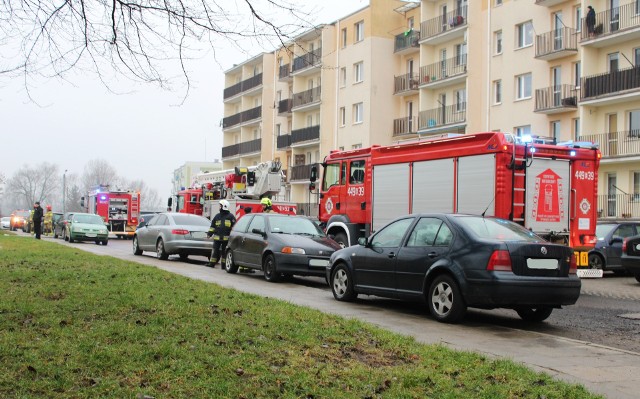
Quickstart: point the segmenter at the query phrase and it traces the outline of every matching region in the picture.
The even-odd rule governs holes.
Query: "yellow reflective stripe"
[[[229,220],[225,220],[225,227],[231,227],[231,221]]]

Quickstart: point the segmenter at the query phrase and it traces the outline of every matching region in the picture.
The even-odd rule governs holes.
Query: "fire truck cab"
[[[140,211],[140,193],[129,190],[110,190],[109,186],[102,185],[95,188],[89,192],[87,198],[81,197],[81,206],[85,208],[86,212],[96,214],[102,217],[110,232],[119,238],[128,238],[134,235],[137,224]]]

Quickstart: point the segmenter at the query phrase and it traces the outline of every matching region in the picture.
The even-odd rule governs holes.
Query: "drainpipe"
[[[491,94],[492,86],[491,75],[492,55],[492,42],[491,15],[492,5],[490,1],[487,8],[488,9],[487,18],[487,36],[486,40],[487,44],[487,48],[486,53],[488,57],[487,68],[487,75],[485,80],[487,85],[486,90],[487,96],[486,117],[485,115],[486,120],[485,131],[491,131],[491,126],[490,120],[491,114],[492,98]]]

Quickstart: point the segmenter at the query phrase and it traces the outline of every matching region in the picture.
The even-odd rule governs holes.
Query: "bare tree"
[[[120,179],[114,167],[109,164],[106,160],[100,159],[95,159],[90,161],[85,165],[83,174],[81,180],[81,187],[84,192],[87,192],[96,186],[105,185],[112,186],[112,188],[119,183]]]
[[[28,80],[35,75],[48,78],[54,76],[65,78],[69,72],[76,69],[93,71],[109,88],[108,79],[113,73],[139,82],[154,83],[164,88],[170,88],[169,83],[178,77],[185,84],[187,96],[190,84],[187,62],[201,57],[208,46],[214,52],[224,45],[234,46],[241,51],[248,47],[246,42],[271,47],[292,41],[295,36],[312,26],[307,20],[314,10],[301,11],[302,2],[287,0],[129,0],[95,1],[14,0],[0,2],[0,37],[4,37],[0,54],[5,59],[0,65],[0,75],[23,76],[28,90]]]
[[[134,180],[127,183],[127,186],[131,189],[140,192],[141,202],[140,210],[156,211],[162,209],[162,201],[156,189],[151,188],[142,180]]]
[[[15,173],[8,181],[6,191],[14,198],[14,202],[21,207],[29,209],[36,200],[45,203],[49,203],[55,199],[60,187],[60,182],[58,176],[58,165],[43,162],[32,169],[29,165],[25,165]]]

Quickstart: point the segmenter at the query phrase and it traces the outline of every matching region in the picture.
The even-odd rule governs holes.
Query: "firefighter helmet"
[[[220,201],[220,206],[222,210],[227,210],[228,212],[230,205],[228,201],[223,199],[223,200]]]
[[[46,209],[48,210],[46,211],[51,211],[52,210],[52,206],[51,205],[47,205]]]
[[[263,206],[270,207],[272,206],[272,202],[268,197],[267,199],[266,197],[261,199],[261,203]]]

